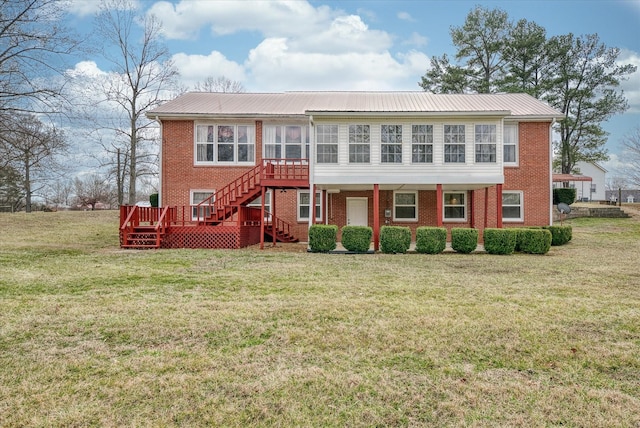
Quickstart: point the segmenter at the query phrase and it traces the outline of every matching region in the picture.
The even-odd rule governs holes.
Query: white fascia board
[[[450,176],[438,175],[418,175],[406,176],[384,177],[377,175],[363,176],[365,175],[351,176],[342,175],[338,176],[325,176],[316,174],[313,180],[316,185],[338,185],[342,184],[349,185],[378,184],[382,185],[387,184],[394,184],[398,185],[403,184],[410,185],[433,184],[461,184],[483,184],[487,183],[500,184],[504,184],[504,175],[500,174],[464,175],[454,175]]]

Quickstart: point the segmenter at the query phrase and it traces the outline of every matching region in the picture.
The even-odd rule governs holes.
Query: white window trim
[[[399,190],[393,192],[393,222],[414,222],[418,221],[419,212],[418,207],[419,200],[418,199],[418,191],[405,191]],[[404,194],[408,194],[410,193],[415,195],[415,218],[400,218],[396,217],[396,193]],[[412,206],[410,205],[398,205],[401,206]]]
[[[498,125],[494,123],[484,123],[473,123],[473,156],[474,164],[484,165],[491,164],[497,164],[499,160],[498,158],[499,154],[498,147]],[[494,128],[495,140],[491,142],[476,142],[476,138],[478,134],[477,129],[478,126],[493,126]],[[477,161],[477,151],[478,147],[483,145],[488,145],[486,146],[494,145],[495,156],[496,160],[494,161]]]
[[[509,193],[516,193],[520,194],[520,204],[518,205],[520,208],[520,218],[507,218],[503,216],[503,222],[523,222],[524,220],[524,193],[523,191],[515,190],[509,190],[507,191],[503,190],[502,194]],[[509,206],[517,206],[515,205],[504,205],[504,203],[502,203],[502,207]]]
[[[431,123],[413,123],[410,125],[411,137],[411,143],[410,152],[411,164],[416,165],[429,165],[434,164],[434,158],[436,142],[435,139],[435,126]],[[413,157],[413,149],[415,145],[420,145],[431,146],[431,161],[427,162],[414,162]],[[419,143],[415,143],[413,140],[414,134],[413,130],[413,126],[424,126],[431,127],[431,133],[425,133],[424,136],[431,135],[431,142]]]
[[[340,162],[340,125],[337,123],[324,123],[322,124],[317,124],[315,127],[315,137],[314,141],[316,149],[315,158],[315,163],[322,165],[338,165]],[[318,146],[321,145],[326,146],[335,145],[337,150],[336,157],[336,162],[318,162]],[[318,141],[319,127],[322,126],[330,127],[334,126],[337,127],[336,134],[336,143],[326,143]],[[328,135],[332,135],[331,133]]]
[[[468,214],[468,192],[460,190],[456,191],[452,190],[443,192],[443,201],[442,214],[443,222],[458,223],[466,222]],[[446,207],[451,207],[454,206],[464,206],[464,218],[446,218],[445,214],[446,212]],[[450,205],[452,204],[446,204],[447,199],[447,195],[454,194],[464,193],[464,204]]]
[[[400,165],[403,163],[404,149],[403,139],[404,133],[404,126],[400,123],[385,123],[380,125],[380,143],[379,147],[380,153],[380,165]],[[383,136],[382,128],[386,126],[387,127],[400,127],[400,142],[391,143],[382,141],[382,134]],[[394,162],[382,160],[385,155],[383,152],[383,146],[400,147],[400,162],[392,161]]]
[[[373,153],[372,146],[372,133],[373,125],[366,123],[348,123],[347,126],[347,132],[346,136],[347,140],[347,163],[351,165],[370,165],[372,162]],[[369,147],[369,162],[351,162],[351,153],[350,149],[352,145],[365,145],[365,143],[350,143],[350,126],[360,126],[368,126],[369,130],[369,139],[368,143],[366,143]]]
[[[228,166],[239,165],[244,166],[255,165],[256,159],[256,127],[254,123],[239,123],[235,122],[231,123],[221,122],[195,122],[194,125],[193,137],[194,141],[193,161],[195,166],[210,166],[215,165]],[[253,160],[249,161],[238,161],[238,143],[237,138],[234,138],[233,145],[234,161],[218,161],[216,152],[218,143],[215,136],[218,136],[218,126],[234,126],[234,137],[237,135],[238,130],[238,126],[244,126],[249,128],[251,135],[246,137],[252,140],[252,144],[242,144],[244,145],[253,146]],[[214,142],[206,142],[198,141],[198,126],[214,126]],[[198,147],[199,143],[213,146],[213,161],[198,161]]]
[[[442,163],[445,165],[464,165],[469,163],[469,155],[468,151],[469,145],[468,137],[469,128],[469,124],[465,123],[445,123],[442,127]],[[447,126],[462,126],[463,130],[464,142],[448,143],[446,141],[446,135],[447,135],[445,131]],[[446,161],[446,145],[460,145],[464,147],[463,149],[464,161],[460,162],[456,161]],[[475,160],[475,153],[474,158]]]
[[[503,139],[503,155],[502,153],[503,161],[503,165],[507,167],[515,167],[519,166],[519,123],[505,123],[503,126],[503,131],[502,135]],[[505,130],[504,130],[507,126],[511,126],[515,127],[515,133],[516,139],[514,144],[510,144],[515,146],[515,162],[508,162],[504,161],[504,155],[505,151],[504,148],[506,145],[504,141],[504,138],[506,134]]]
[[[300,195],[305,193],[310,194],[310,190],[298,190],[296,197],[296,214],[298,222],[308,222],[310,217],[300,217],[300,208],[303,206],[309,206],[309,212],[311,212],[311,203],[308,205],[300,205]],[[322,191],[316,191],[316,193],[319,197],[319,204],[316,204],[315,207],[319,207],[320,216],[316,218],[316,222],[322,221],[323,205],[322,195]]]
[[[301,141],[300,146],[301,159],[309,159],[309,153],[306,152],[310,150],[309,146],[311,143],[311,131],[308,124],[294,123],[269,123],[263,124],[262,149],[262,155],[263,159],[270,159],[274,157],[270,156],[267,156],[267,146],[280,146],[281,153],[279,159],[285,160],[287,145],[298,145],[296,144],[286,144],[286,135],[287,127],[297,127],[301,128],[301,133],[300,137]],[[273,143],[269,141],[267,136],[269,128],[280,128],[280,142]]]
[[[215,193],[216,191],[212,189],[190,189],[189,200],[190,211],[190,215],[192,220],[195,221],[199,220],[199,217],[195,215],[193,211],[197,205],[200,201],[196,203],[193,198],[195,193],[209,193],[214,195],[213,201],[215,201]]]

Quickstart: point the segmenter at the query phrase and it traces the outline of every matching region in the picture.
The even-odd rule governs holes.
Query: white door
[[[368,200],[365,196],[365,198],[347,198],[347,225],[360,226],[368,226]]]

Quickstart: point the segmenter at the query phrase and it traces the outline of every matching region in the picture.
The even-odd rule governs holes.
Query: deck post
[[[379,201],[379,184],[374,184],[373,195],[373,231],[374,251],[379,251],[379,234],[380,224]]]
[[[502,215],[502,189],[503,185],[501,184],[497,184],[496,189],[496,210],[497,228],[502,228],[503,226]]]
[[[443,224],[443,197],[442,184],[437,184],[436,191],[436,204],[437,216],[436,214],[437,222],[437,226],[442,228]]]
[[[470,224],[471,228],[475,228],[475,191],[470,189],[469,194],[469,208]]]
[[[272,192],[272,197],[271,204],[272,202],[271,228],[273,240],[273,246],[276,246],[276,232],[277,234],[276,227],[277,227],[276,222],[276,194],[275,187]]]
[[[311,187],[310,204],[311,202],[310,216],[312,219],[311,224],[314,225],[316,224],[315,208],[316,208],[315,198],[316,190],[316,186],[314,183]]]
[[[265,221],[265,188],[263,185],[261,188],[261,218],[260,225],[261,223],[260,240],[260,249],[264,249],[264,243]]]

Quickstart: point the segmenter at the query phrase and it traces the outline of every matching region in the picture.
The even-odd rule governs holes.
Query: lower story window
[[[394,221],[416,221],[418,218],[418,192],[394,192]]]
[[[444,220],[450,220],[455,221],[466,220],[466,192],[443,192],[444,202]]]
[[[193,220],[203,220],[209,216],[210,212],[210,205],[213,204],[213,198],[211,198],[211,201],[205,205],[198,206],[199,203],[212,196],[216,192],[212,190],[192,190],[190,194],[190,202]]]
[[[523,195],[521,191],[503,191],[502,196],[502,213],[503,221],[523,221]]]
[[[298,221],[309,221],[309,214],[311,209],[310,192],[306,191],[298,191]],[[316,192],[315,199],[315,211],[316,221],[322,221],[321,215],[322,211],[321,206],[321,192]]]

